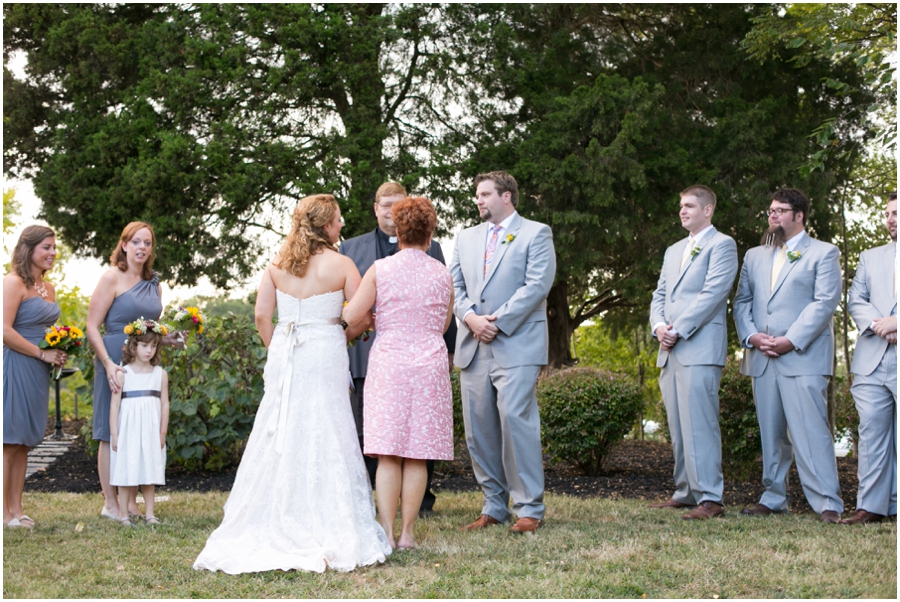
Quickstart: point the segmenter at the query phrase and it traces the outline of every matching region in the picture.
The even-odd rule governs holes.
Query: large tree
[[[742,250],[756,243],[765,224],[762,214],[772,190],[784,186],[803,187],[814,201],[810,227],[819,238],[832,239],[831,194],[850,173],[846,162],[801,178],[798,170],[818,148],[806,136],[815,126],[850,104],[868,101],[853,66],[812,59],[801,69],[777,60],[751,60],[740,46],[761,7],[735,5],[540,5],[497,9],[490,35],[497,43],[485,47],[483,74],[502,101],[487,107],[489,126],[470,132],[472,153],[467,172],[506,167],[518,178],[523,194],[520,212],[553,226],[558,258],[557,280],[550,294],[551,365],[569,362],[569,340],[578,324],[613,311],[623,319],[644,320],[665,247],[684,235],[677,218],[678,191],[697,182],[711,186],[720,198],[714,222],[722,230],[736,238]],[[824,81],[838,73],[843,80],[856,84],[855,92],[839,97]]]
[[[441,39],[451,34],[437,8],[430,5],[338,4],[4,4],[4,62],[17,52],[25,53],[27,78],[19,81],[4,67],[4,169],[15,175],[32,175],[45,217],[79,252],[103,258],[109,253],[123,224],[135,218],[153,222],[164,248],[157,266],[165,278],[189,285],[205,274],[217,287],[227,287],[259,266],[260,234],[279,231],[283,217],[303,195],[324,191],[339,194],[351,235],[374,227],[371,205],[377,185],[392,177],[416,186],[427,171],[427,150],[443,127],[456,75],[441,53]]]

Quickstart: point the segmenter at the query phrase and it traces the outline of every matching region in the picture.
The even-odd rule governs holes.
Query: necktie
[[[491,235],[486,248],[484,258],[484,268],[483,275],[486,276],[496,249],[499,232],[502,228],[499,224],[491,228]]]
[[[782,244],[776,254],[773,265],[770,284],[770,291],[773,291],[779,275],[787,259],[787,249],[786,245]]]
[[[689,258],[694,245],[694,241],[693,236],[690,236],[682,256],[680,267],[682,269],[684,268],[685,264],[689,262]]]

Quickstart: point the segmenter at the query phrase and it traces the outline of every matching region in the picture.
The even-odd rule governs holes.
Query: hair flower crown
[[[167,326],[160,322],[152,320],[147,320],[142,317],[137,320],[126,325],[123,330],[124,333],[129,336],[140,336],[152,332],[164,336],[168,334],[169,330]]]

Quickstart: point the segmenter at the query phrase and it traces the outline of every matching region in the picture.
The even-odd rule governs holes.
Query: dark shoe
[[[488,515],[482,514],[476,521],[461,528],[466,531],[478,530],[487,528],[489,526],[500,523],[501,522]]]
[[[897,519],[897,515],[895,514],[891,515],[890,515],[887,517],[890,522],[895,523],[896,523]]]
[[[516,533],[534,532],[543,525],[543,521],[541,520],[529,517],[520,517],[515,524],[511,526],[510,531]]]
[[[423,519],[429,518],[435,514],[435,510],[428,508],[421,508],[418,513],[418,518]]]
[[[658,509],[669,508],[679,508],[692,507],[694,504],[689,504],[678,502],[671,498],[663,503],[650,504],[649,507]]]
[[[822,512],[819,518],[820,522],[832,524],[838,524],[841,520],[839,513],[835,511],[827,511]]]
[[[681,517],[686,520],[701,520],[713,518],[724,514],[724,505],[709,501],[703,501],[693,510],[689,513]]]
[[[740,514],[746,516],[765,516],[770,515],[775,513],[773,510],[762,504],[758,504],[751,508],[744,508]]]
[[[847,524],[851,525],[860,524],[881,523],[885,518],[885,516],[867,512],[867,511],[860,509],[851,517],[847,519],[840,520],[840,524]]]

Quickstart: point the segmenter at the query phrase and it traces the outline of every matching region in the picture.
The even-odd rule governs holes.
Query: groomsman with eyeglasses
[[[891,242],[862,253],[849,293],[849,311],[859,331],[851,368],[854,377],[851,389],[859,416],[858,465],[859,488],[855,515],[840,522],[847,524],[880,523],[887,515],[896,521],[897,507],[897,444],[896,437],[897,415],[897,253],[897,208],[896,193],[891,193],[885,209],[885,223]]]
[[[747,251],[741,271],[737,293],[733,302],[733,313],[740,341],[745,348],[741,373],[752,377],[754,397],[762,442],[764,492],[756,506],[742,510],[742,515],[759,516],[788,512],[788,472],[794,458],[807,501],[823,522],[838,523],[843,509],[832,437],[827,411],[827,386],[833,370],[834,347],[833,316],[841,296],[842,286],[838,247],[813,239],[805,231],[810,202],[800,190],[787,188],[773,193],[767,214],[769,227],[762,244]]]

